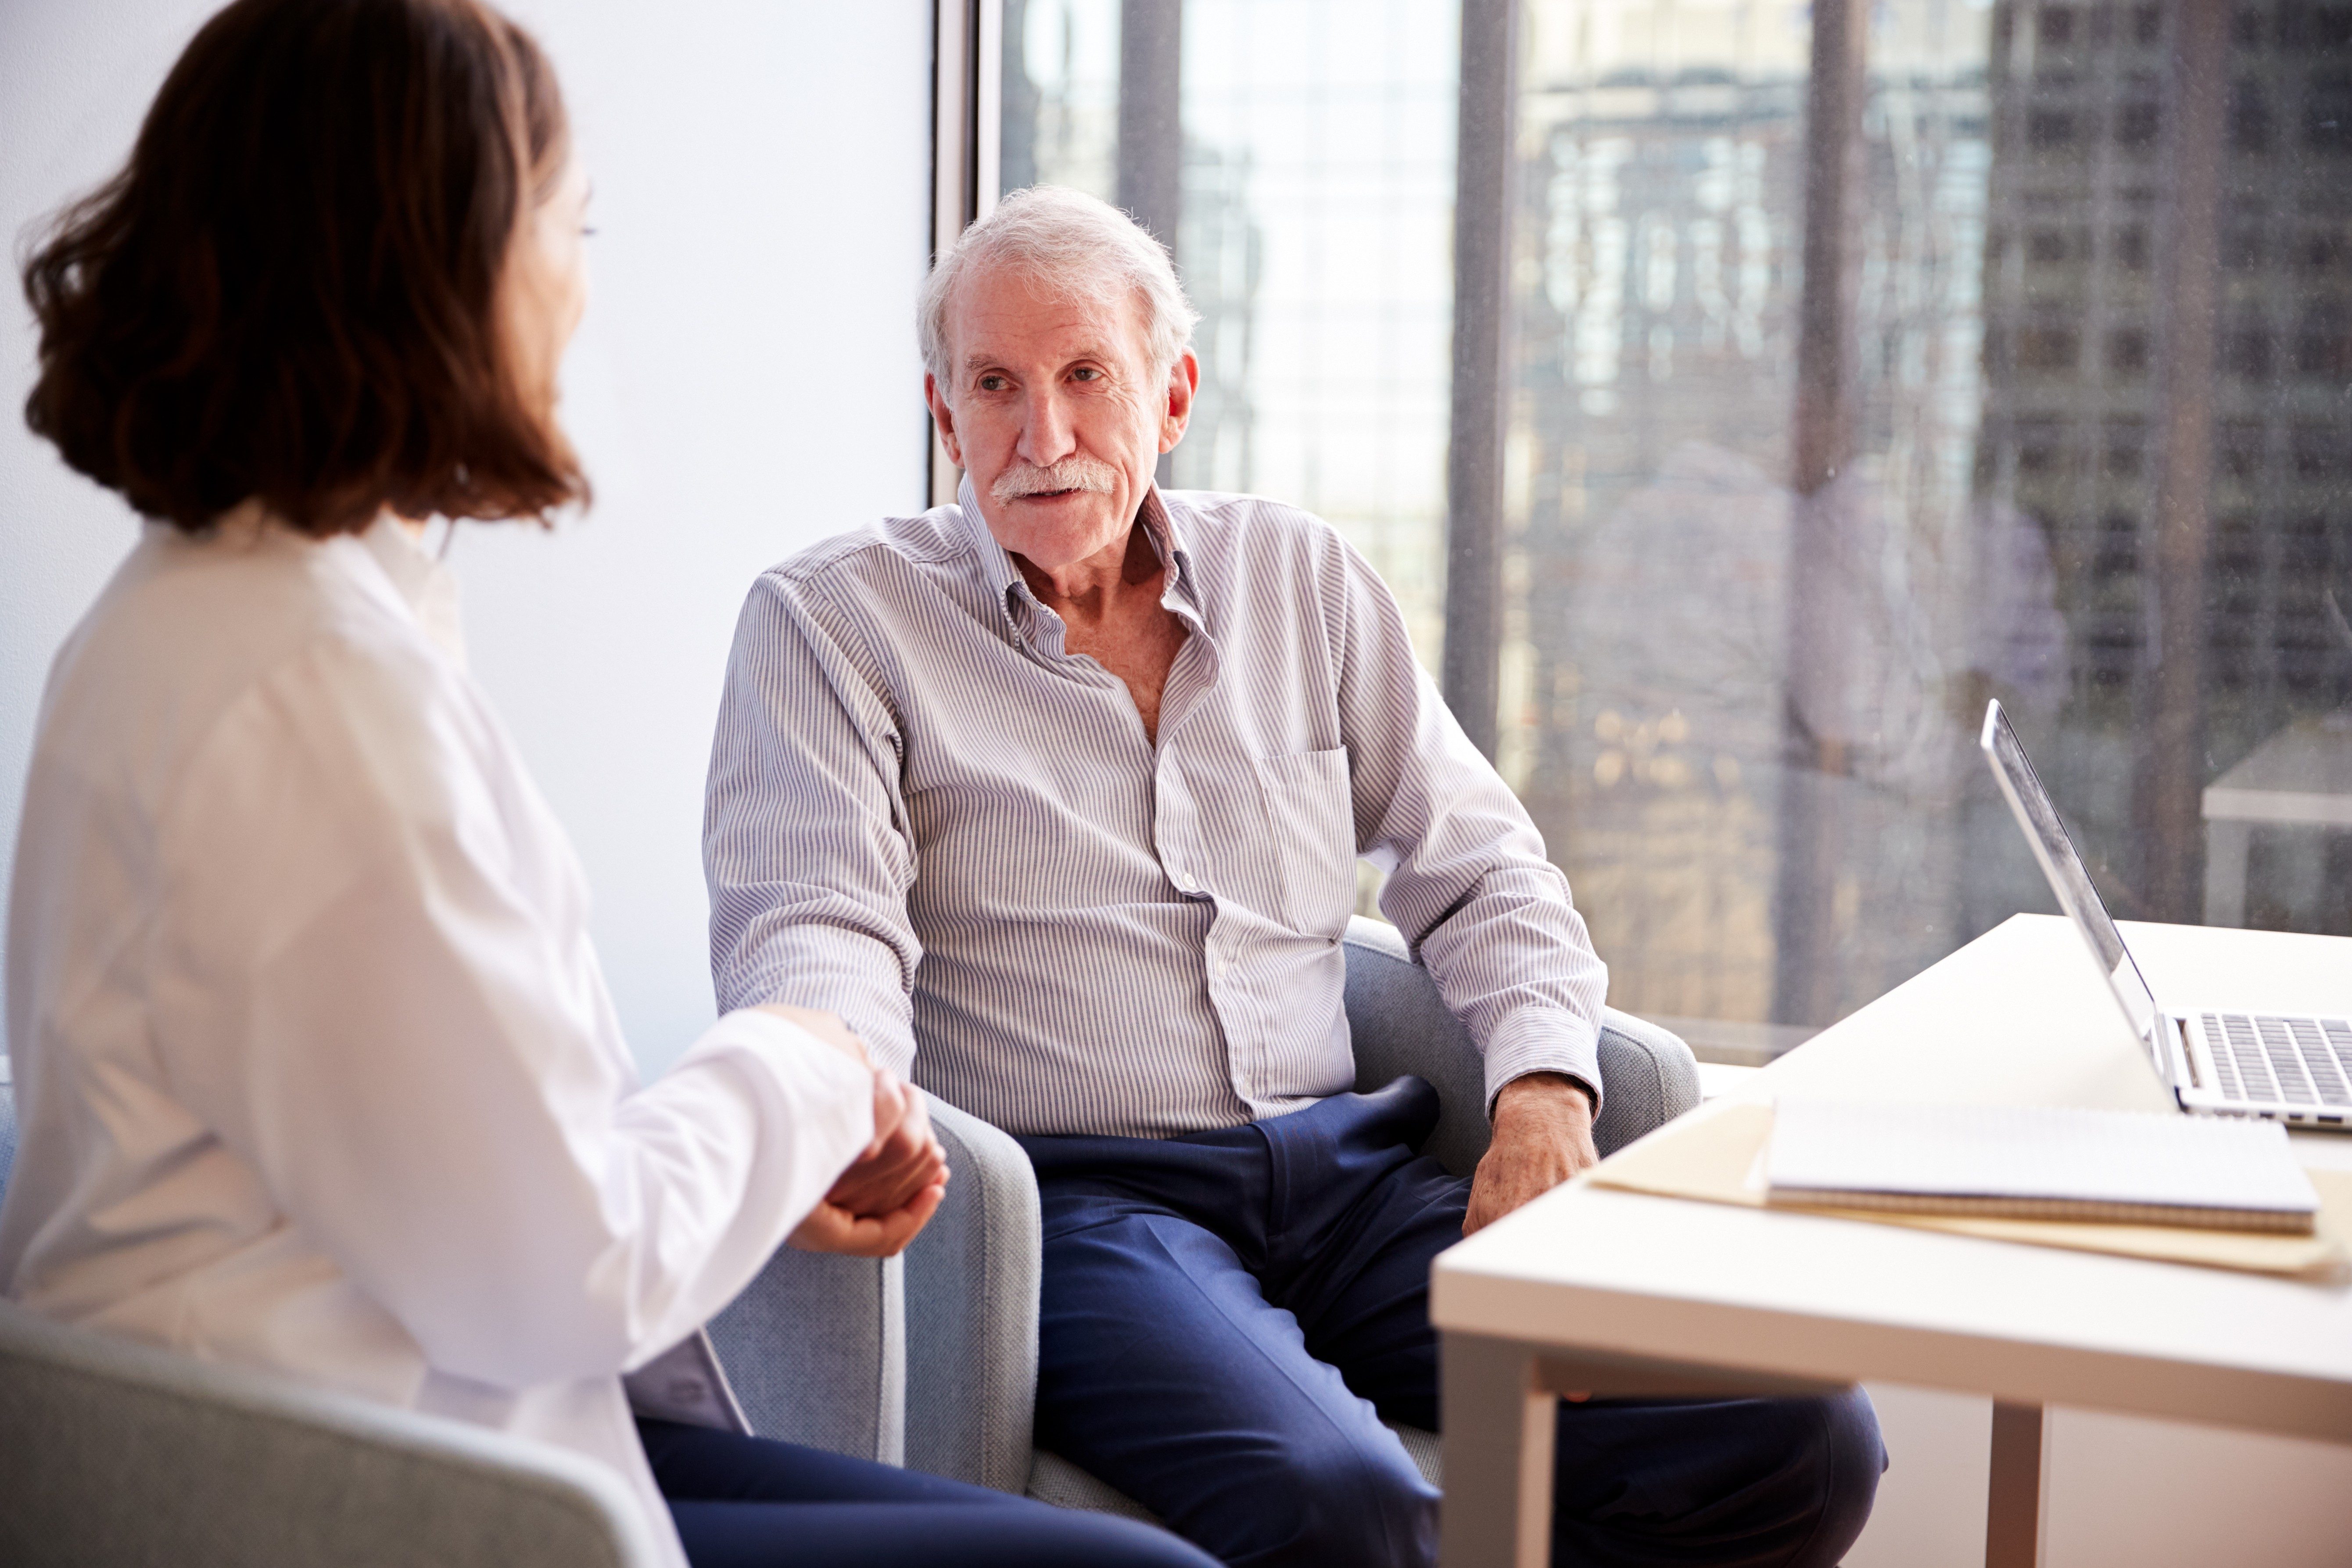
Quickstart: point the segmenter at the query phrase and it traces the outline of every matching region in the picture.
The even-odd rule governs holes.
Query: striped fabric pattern
[[[958,503],[827,540],[759,577],[740,619],[715,740],[704,827],[715,982],[722,1009],[775,999],[837,1010],[887,1062],[945,1100],[1013,1133],[1170,1136],[1290,1112],[1353,1084],[1341,946],[1360,854],[1391,871],[1381,902],[1486,1055],[1487,1096],[1530,1071],[1562,1071],[1600,1090],[1595,1044],[1607,978],[1565,885],[1520,805],[1461,732],[1416,659],[1394,600],[1364,559],[1320,518],[1255,497],[1153,491],[1141,516],[1171,571],[1163,601],[1189,631],[1167,683],[1156,747],[1119,679],[1065,646],[1065,630],[989,533],[967,482]]]

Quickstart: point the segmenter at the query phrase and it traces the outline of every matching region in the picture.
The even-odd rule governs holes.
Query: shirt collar
[[[379,517],[357,538],[412,611],[426,637],[462,671],[467,665],[458,582],[452,570],[425,552],[419,541],[388,512]]]
[[[959,479],[958,503],[965,542],[977,561],[984,585],[1013,627],[1018,629],[1019,617],[1016,606],[1021,596],[1027,596],[1027,587],[1003,547],[995,539],[978,507],[976,490],[967,473]]]
[[[1184,508],[1181,502],[1171,503],[1155,483],[1148,493],[1139,514],[1154,548],[1169,575],[1164,600],[1172,600],[1198,613],[1202,606],[1195,586],[1193,559],[1186,542]]]
[[[959,480],[958,503],[965,541],[977,561],[983,583],[1017,635],[1024,619],[1020,606],[1037,603],[1032,591],[1001,543],[995,539],[979,508],[975,488],[968,474]],[[1162,601],[1200,613],[1200,602],[1194,587],[1192,560],[1178,521],[1181,507],[1169,505],[1155,481],[1148,489],[1138,515],[1169,576]]]

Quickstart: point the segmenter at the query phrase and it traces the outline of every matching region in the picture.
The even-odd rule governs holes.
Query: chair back
[[[1368,1092],[1409,1073],[1422,1077],[1439,1092],[1440,1117],[1436,1127],[1422,1149],[1455,1176],[1470,1176],[1484,1153],[1491,1133],[1485,1113],[1484,1060],[1461,1021],[1446,1008],[1429,972],[1413,962],[1402,936],[1391,925],[1359,916],[1350,923],[1344,940],[1346,962],[1345,1005],[1357,1066],[1356,1090]]]
[[[1489,1140],[1483,1058],[1463,1023],[1445,1006],[1432,976],[1413,961],[1404,940],[1392,925],[1358,916],[1346,931],[1346,1004],[1357,1066],[1357,1091],[1369,1092],[1408,1073],[1423,1077],[1440,1092],[1439,1124],[1422,1149],[1455,1176],[1471,1176]],[[1698,1104],[1696,1063],[1685,1043],[1671,1032],[1611,1008],[1605,1010],[1596,1051],[1603,1089],[1603,1107],[1594,1127],[1595,1147],[1604,1156]]]
[[[430,1563],[458,1567],[640,1568],[656,1561],[648,1530],[620,1479],[583,1455],[49,1322],[7,1302],[0,1305],[0,1562],[97,1565],[149,1563],[333,1563],[369,1568]]]
[[[168,1563],[335,1563],[343,1568],[404,1568],[425,1563],[464,1568],[649,1568],[659,1557],[636,1499],[608,1469],[566,1449],[55,1323],[0,1300],[0,1563],[91,1566]],[[5,1192],[18,1137],[12,1084],[0,1081],[0,1192]]]

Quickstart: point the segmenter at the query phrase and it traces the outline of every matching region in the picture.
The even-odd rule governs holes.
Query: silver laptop
[[[2157,1000],[2100,898],[1998,700],[1989,703],[1979,744],[2063,909],[2084,937],[2116,999],[2142,1041],[2155,1069],[2187,1113],[2266,1117],[2302,1126],[2346,1129],[2352,1115],[2352,1019],[2164,1005]]]

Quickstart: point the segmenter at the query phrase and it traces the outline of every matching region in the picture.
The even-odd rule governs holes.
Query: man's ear
[[[1162,423],[1158,449],[1162,454],[1171,451],[1179,444],[1186,430],[1194,403],[1199,378],[1199,365],[1195,355],[1189,348],[1170,369],[1167,391],[1167,405]]]
[[[964,466],[959,439],[955,427],[952,407],[939,388],[934,376],[927,372],[924,379],[924,396],[932,414],[942,444],[950,460],[960,467]]]

